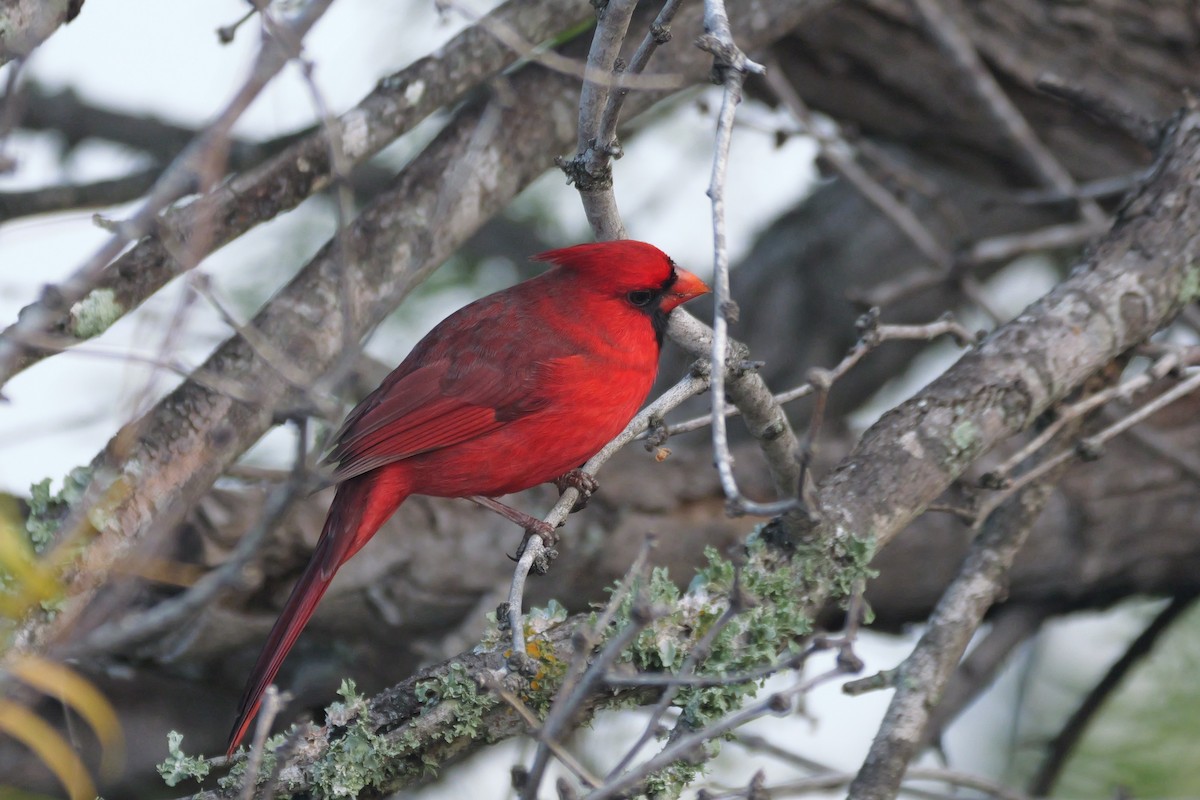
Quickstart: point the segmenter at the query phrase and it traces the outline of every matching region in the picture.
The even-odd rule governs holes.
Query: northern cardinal
[[[579,467],[625,427],[645,400],[655,378],[668,315],[677,306],[708,291],[708,287],[651,244],[626,240],[572,246],[540,254],[534,259],[558,265],[543,274],[469,304],[439,323],[386,379],[349,414],[327,460],[338,463],[333,477],[339,484],[315,551],[275,624],[247,682],[230,739],[228,754],[237,749],[259,707],[265,692],[340,566],[358,551],[410,495],[476,498],[503,511],[512,511],[490,499],[558,479]]]

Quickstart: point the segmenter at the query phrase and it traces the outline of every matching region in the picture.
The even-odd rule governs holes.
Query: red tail
[[[395,485],[381,485],[379,470],[349,480],[339,485],[319,541],[304,572],[295,586],[270,634],[247,681],[230,737],[227,755],[232,755],[245,735],[261,704],[262,698],[331,582],[338,568],[359,550],[407,497],[407,491],[399,491]]]

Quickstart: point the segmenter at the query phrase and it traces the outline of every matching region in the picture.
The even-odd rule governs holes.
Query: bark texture
[[[880,549],[867,598],[885,630],[927,619],[962,565],[971,537],[959,519],[925,510],[933,503],[962,503],[961,477],[972,478],[1021,444],[1019,436],[1097,373],[1193,305],[1200,290],[1200,114],[1177,113],[1200,76],[1200,11],[1189,1],[1014,2],[954,4],[962,27],[1031,128],[1078,183],[1121,177],[1139,186],[1128,203],[1117,193],[1100,200],[1117,217],[1113,230],[1083,257],[1066,244],[1051,254],[1074,267],[1059,286],[856,441],[843,416],[905,368],[922,345],[886,344],[835,385],[816,469],[820,516],[786,518],[785,533],[831,552],[850,538],[869,539]],[[739,44],[776,61],[808,106],[834,118],[870,155],[874,170],[952,250],[964,253],[980,241],[1062,225],[1077,217],[1071,198],[1030,201],[1029,191],[1044,189],[1020,148],[996,129],[991,112],[938,47],[909,3],[889,0],[804,4],[749,0],[729,6]],[[258,314],[253,326],[315,380],[344,366],[337,310],[348,285],[352,332],[361,335],[574,143],[579,79],[528,64],[469,99],[435,141]],[[280,677],[296,696],[289,716],[328,702],[340,678],[352,671],[362,689],[373,692],[472,647],[512,572],[502,553],[517,544],[511,525],[460,502],[410,500],[361,557],[344,568]],[[1050,493],[1007,577],[1007,609],[1035,609],[1040,617],[1108,605],[1134,595],[1178,596],[1200,592],[1199,402],[1190,397],[1108,446],[1102,459],[1074,467]],[[217,566],[259,515],[263,493],[212,485],[300,396],[242,337],[220,347],[200,373],[115,439],[94,464],[108,510],[77,587],[84,597],[114,562],[147,549],[208,568]],[[800,383],[812,366],[832,366],[854,341],[855,298],[912,273],[935,270],[893,224],[843,181],[832,181],[767,228],[734,277],[734,295],[744,312],[736,330],[776,391]],[[168,728],[188,726],[190,748],[211,752],[223,736],[240,682],[319,531],[328,495],[321,493],[296,505],[228,594],[168,635],[134,639],[118,652],[87,653],[89,673],[122,710],[135,760],[117,795],[144,781]],[[726,518],[703,432],[674,439],[665,464],[632,447],[601,475],[602,490],[583,514],[573,517],[551,573],[531,584],[532,602],[571,598],[571,611],[584,611],[625,570],[648,530],[659,535],[655,559],[686,584],[706,542],[723,550],[745,538],[750,522]],[[325,142],[315,135],[253,171],[235,176],[209,200],[218,224],[199,253],[292,206],[328,181]],[[466,77],[427,60],[384,82],[356,113],[372,135],[366,154],[391,141],[412,121],[383,114],[416,79],[438,88],[429,110],[456,100],[508,62],[481,37],[463,52],[479,59]],[[166,593],[120,581],[52,625],[32,626],[30,639],[66,649],[112,616],[155,605]],[[126,253],[111,276],[133,305],[181,268],[162,240],[151,236]],[[888,322],[925,322],[964,302],[961,282],[949,275],[884,307]],[[689,42],[698,30],[699,7],[681,11],[674,42],[655,57],[656,68],[701,81],[708,64]],[[1090,113],[1102,104],[1166,126],[1158,162],[1128,127]],[[412,680],[374,701],[380,729],[396,730],[414,691]],[[1035,88],[1042,73],[1055,73],[1093,102],[1090,110],[1043,94]],[[749,444],[737,459],[749,492],[770,495],[770,481]],[[546,4],[552,16],[522,23],[537,31],[566,29],[579,11]],[[15,775],[38,768],[10,745],[2,745],[0,771]],[[514,719],[499,712],[487,722],[491,738],[515,734]],[[450,761],[481,744],[457,742],[435,756]],[[497,669],[490,655],[459,658],[471,670]],[[1004,261],[983,259],[965,268],[984,278]],[[185,240],[190,235],[178,209],[163,220]],[[633,93],[628,111],[644,110],[659,94]],[[551,495],[534,491],[522,506],[544,509]],[[664,376],[676,377],[685,366],[680,356],[664,363]],[[774,102],[766,87],[751,80],[750,94]],[[807,406],[798,404],[791,419],[802,430]]]

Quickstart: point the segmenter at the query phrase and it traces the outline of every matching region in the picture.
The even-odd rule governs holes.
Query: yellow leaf
[[[11,701],[0,701],[0,731],[27,746],[55,775],[67,790],[71,800],[94,800],[97,796],[95,786],[82,762],[66,740],[49,724],[27,709]]]
[[[61,800],[51,796],[12,787],[0,785],[0,797],[3,800]]]
[[[7,515],[0,515],[0,568],[6,571],[13,579],[17,589],[16,602],[18,609],[29,606],[38,601],[52,599],[61,593],[61,586],[52,573],[39,563],[26,537]]]
[[[14,677],[46,694],[59,700],[77,712],[94,731],[101,746],[101,770],[105,776],[113,776],[120,770],[124,757],[124,745],[123,734],[114,708],[103,695],[92,683],[64,665],[51,661],[31,656],[23,656],[7,668]]]

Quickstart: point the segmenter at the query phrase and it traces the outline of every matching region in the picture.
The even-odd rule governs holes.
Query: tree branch
[[[1122,209],[1112,230],[1070,277],[1012,321],[996,330],[981,344],[921,392],[889,413],[865,433],[850,457],[857,469],[835,471],[819,490],[820,523],[787,517],[786,527],[798,538],[816,537],[833,545],[859,535],[873,538],[876,547],[883,547],[985,452],[1025,427],[1114,357],[1146,339],[1200,295],[1196,266],[1185,256],[1200,244],[1200,194],[1193,187],[1200,174],[1200,111],[1190,106],[1173,120],[1166,145],[1150,178]]]
[[[121,222],[113,236],[65,281],[57,286],[45,288],[39,301],[23,309],[17,322],[0,337],[0,388],[19,370],[22,359],[28,348],[24,341],[25,335],[45,332],[94,289],[111,262],[129,244],[155,231],[162,210],[189,192],[211,187],[223,172],[230,130],[249,105],[297,52],[305,35],[327,9],[333,0],[309,0],[284,23],[272,28],[273,34],[264,38],[249,76],[214,121],[186,147],[158,179],[141,207],[128,219]]]
[[[104,261],[86,283],[88,292],[105,293],[120,316],[130,312],[177,275],[195,266],[208,254],[256,226],[292,208],[329,186],[333,175],[327,134],[322,130],[309,135],[257,167],[212,190],[196,202],[168,210],[154,221],[160,235],[146,237],[110,263]],[[461,98],[467,91],[511,64],[519,56],[491,34],[490,24],[505,24],[536,43],[583,18],[584,8],[568,0],[539,0],[533,3],[511,1],[456,37],[436,55],[423,58],[383,80],[357,106],[339,117],[338,123],[347,165],[352,168],[365,162],[434,111]],[[21,351],[16,360],[0,363],[0,386],[13,375],[52,353],[36,348],[35,330],[82,341],[101,331],[77,329],[69,315],[70,306],[48,309],[43,301],[22,309],[21,321],[0,334],[0,346]],[[189,263],[180,262],[165,243],[188,242]]]
[[[0,29],[4,35],[0,37],[0,67],[14,59],[26,57],[61,26],[73,20],[82,8],[85,0],[13,0],[0,7]]]
[[[960,573],[938,603],[918,644],[896,671],[892,682],[897,688],[865,761],[848,790],[849,800],[890,800],[894,798],[923,737],[931,713],[989,607],[1003,594],[1009,568],[1050,496],[1052,484],[1047,480],[1031,486],[1013,498],[989,518],[973,544]]]

